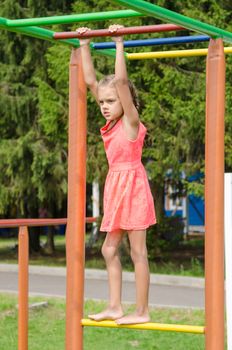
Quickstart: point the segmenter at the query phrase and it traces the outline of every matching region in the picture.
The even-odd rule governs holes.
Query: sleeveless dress
[[[145,126],[140,121],[137,139],[133,141],[128,139],[126,134],[123,128],[122,119],[119,119],[112,129],[108,130],[110,125],[110,121],[103,127],[100,130],[102,136],[109,165],[109,171],[106,178],[104,190],[104,214],[101,225],[100,231],[109,232],[119,229],[128,230],[142,230],[156,223],[156,219],[153,198],[150,189],[145,169],[141,161],[142,151],[144,139],[146,132]]]

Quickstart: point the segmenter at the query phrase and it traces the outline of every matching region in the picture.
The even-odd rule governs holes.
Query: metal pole
[[[35,26],[21,27],[14,27],[8,26],[8,19],[0,17],[0,29],[2,29],[22,34],[36,38],[42,39],[54,42],[55,41],[53,37],[53,36],[56,33],[52,31],[44,28],[40,28]],[[79,47],[79,40],[75,39],[69,39],[60,41],[58,41],[62,44],[68,45],[74,47]],[[101,53],[104,55],[111,56],[115,57],[115,51],[113,50],[103,50],[101,51],[96,51],[99,53],[103,52]],[[92,48],[92,44],[91,42],[91,46]]]
[[[201,35],[195,35],[193,36],[182,36],[178,37],[160,38],[156,38],[140,40],[134,40],[124,41],[124,46],[125,48],[130,47],[134,47],[162,45],[170,45],[168,44],[174,45],[172,44],[187,43],[200,42],[209,41],[210,37],[209,36]],[[116,48],[116,43],[114,42],[101,42],[99,43],[93,43],[93,48],[97,50],[107,49],[111,48]]]
[[[208,51],[207,47],[206,49],[195,49],[189,50],[159,51],[154,52],[134,53],[127,53],[125,57],[129,60],[150,59],[165,58],[184,57],[205,56],[207,55]],[[232,47],[225,47],[224,49],[224,53],[227,54],[231,54],[232,52]]]
[[[225,100],[225,60],[222,39],[212,40],[210,41],[207,60],[206,79],[206,129],[205,152],[205,309],[206,319],[205,323],[206,335],[206,350],[224,350],[224,252],[224,161],[224,122]]]
[[[19,19],[13,20],[7,19],[7,26],[14,27],[29,26],[62,24],[73,23],[77,23],[85,21],[99,21],[113,19],[146,16],[142,14],[131,10],[117,10],[115,11],[105,11],[89,13],[84,13],[72,15],[56,16],[49,17],[29,18]]]
[[[226,280],[226,308],[227,330],[227,349],[232,349],[232,297],[231,299],[232,291],[232,173],[226,173],[225,176],[225,258]]]
[[[67,223],[67,219],[65,218],[59,218],[55,219],[51,218],[31,219],[23,219],[19,218],[21,219],[1,219],[0,222],[0,228],[14,227],[25,226],[29,227],[36,226],[52,226],[63,225]],[[86,223],[91,223],[96,222],[97,218],[95,217],[86,217],[85,219]]]
[[[203,326],[199,326],[174,324],[172,324],[152,323],[152,322],[141,324],[131,324],[119,325],[114,321],[109,320],[101,321],[95,321],[88,319],[82,319],[82,326],[99,327],[107,328],[130,329],[143,330],[163,331],[180,332],[198,334],[204,334],[205,330]]]
[[[106,37],[116,35],[140,34],[148,33],[163,32],[172,31],[185,30],[185,28],[178,26],[174,24],[161,24],[159,25],[138,26],[130,27],[126,27],[118,29],[117,33],[113,33],[106,29],[90,30],[82,34],[80,34],[76,31],[66,32],[56,32],[53,37],[56,39],[78,38]]]
[[[69,123],[68,178],[68,198],[66,242],[67,275],[66,290],[66,350],[82,350],[83,344],[83,332],[81,322],[83,315],[84,283],[85,223],[86,191],[86,86],[84,81],[81,60],[81,54],[79,49],[73,49],[71,54],[70,67],[69,98]]]
[[[219,28],[200,21],[191,18],[180,14],[162,7],[158,6],[146,1],[142,0],[113,0],[117,3],[123,6],[127,6],[127,7],[144,14],[166,21],[185,27],[187,29],[193,30],[200,33],[206,34],[213,37],[218,37],[223,38],[223,40],[228,42],[232,42],[232,33]]]
[[[8,24],[8,19],[4,18],[0,18],[0,29],[8,30],[9,31],[18,33],[36,38],[42,39],[50,41],[54,41],[53,36],[55,32],[51,30],[48,29],[31,26],[25,28],[17,27],[8,27],[7,22]],[[79,47],[79,41],[74,39],[70,39],[72,40],[65,40],[61,43],[64,44],[71,45],[75,47]]]
[[[28,231],[26,226],[22,226],[19,228],[18,243],[18,350],[28,350],[28,270],[29,250],[28,235]]]

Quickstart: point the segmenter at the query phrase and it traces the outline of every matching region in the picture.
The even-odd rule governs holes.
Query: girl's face
[[[110,86],[100,86],[98,89],[98,99],[102,115],[104,116],[107,121],[108,119],[108,121],[117,119],[123,115],[123,109],[119,98],[117,92],[115,88]]]

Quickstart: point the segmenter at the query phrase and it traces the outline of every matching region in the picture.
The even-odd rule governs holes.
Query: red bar
[[[138,26],[118,29],[116,33],[113,33],[108,30],[109,29],[91,30],[89,31],[80,35],[76,31],[66,32],[60,32],[54,33],[53,38],[56,39],[77,38],[81,38],[104,37],[118,35],[139,34],[146,33],[165,32],[170,31],[174,31],[185,30],[185,28],[174,24],[160,24],[160,25]]]
[[[62,218],[56,219],[49,218],[45,219],[8,219],[0,220],[0,228],[7,228],[12,227],[27,226],[29,227],[34,226],[53,226],[64,224],[68,223],[67,222],[67,218]],[[86,223],[92,223],[97,221],[97,217],[85,217]]]

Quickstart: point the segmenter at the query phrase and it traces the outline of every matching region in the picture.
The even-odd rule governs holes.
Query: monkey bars
[[[53,37],[53,36],[55,32],[51,30],[34,26],[32,27],[29,26],[25,28],[21,27],[9,27],[8,24],[8,19],[0,17],[0,29],[2,29],[26,35],[32,37],[49,41],[53,42],[55,41]],[[79,47],[79,40],[77,39],[66,39],[58,42],[60,42],[60,43],[71,46],[76,48]],[[103,56],[104,55],[111,56],[115,57],[115,51],[110,49],[106,49],[102,51]],[[101,53],[101,50],[97,52]],[[91,45],[92,47],[92,42]]]
[[[220,37],[225,41],[231,43],[232,41],[232,33],[226,31],[219,28],[188,17],[177,13],[173,11],[166,9],[143,0],[132,0],[134,1],[126,0],[113,0],[113,1],[139,12],[144,14],[150,16],[166,21],[171,21],[171,22],[184,27],[191,30],[201,33],[206,34],[214,38]]]
[[[184,30],[185,28],[178,26],[174,24],[163,24],[159,25],[152,25],[144,26],[126,27],[120,28],[115,32],[113,33],[106,29],[90,30],[84,33],[80,34],[76,31],[62,32],[58,32],[53,35],[54,39],[78,38],[82,38],[103,37],[121,35],[136,34],[153,33],[158,32],[171,31]]]
[[[22,34],[41,39],[50,41],[54,41],[53,37],[54,31],[42,28],[36,27],[29,27],[25,28],[17,27],[12,27],[8,26],[8,19],[0,17],[0,29],[4,29],[10,31]],[[74,47],[79,47],[79,41],[76,39],[68,39],[61,42],[64,44],[68,44],[70,47],[70,45]]]
[[[202,48],[204,49],[198,49],[180,50],[160,51],[151,52],[131,53],[126,53],[126,58],[129,60],[153,59],[162,58],[173,58],[201,56],[205,56],[209,53],[207,48]],[[224,49],[224,53],[227,54],[231,54],[232,52],[232,47],[225,47]]]
[[[144,14],[131,10],[119,10],[117,11],[110,11],[90,13],[79,14],[71,15],[59,16],[47,17],[33,18],[19,19],[13,20],[7,19],[6,25],[9,27],[19,27],[43,25],[65,24],[81,22],[86,21],[100,21],[105,20],[122,18],[137,17],[145,16]]]
[[[182,36],[178,37],[162,38],[149,39],[141,40],[134,40],[124,41],[124,47],[128,48],[129,47],[150,46],[160,45],[175,44],[187,43],[202,42],[209,41],[211,37],[203,35],[198,36],[196,35],[194,36]],[[93,48],[97,50],[115,48],[116,46],[115,42],[102,42],[100,43],[93,43]]]
[[[93,321],[89,319],[82,319],[81,323],[83,327],[84,326],[98,327],[111,328],[125,329],[125,328],[129,329],[142,330],[149,330],[175,332],[180,332],[198,334],[204,334],[205,330],[206,329],[202,326],[183,325],[173,324],[152,323],[152,322],[142,324],[120,325],[116,325],[118,324],[114,321],[101,321],[99,322]]]
[[[206,75],[207,79],[206,100],[206,161],[205,182],[206,214],[206,245],[205,255],[206,259],[205,270],[206,292],[205,296],[206,306],[206,318],[205,327],[176,325],[159,325],[152,323],[144,325],[118,326],[113,322],[97,322],[98,326],[122,328],[153,329],[164,328],[161,330],[180,331],[198,333],[205,333],[206,345],[206,350],[224,350],[224,276],[223,245],[223,186],[224,164],[224,124],[225,92],[225,65],[224,52],[231,52],[232,48],[223,48],[222,39],[227,42],[232,42],[232,33],[208,24],[195,20],[142,0],[115,0],[119,5],[124,5],[131,10],[105,12],[101,13],[18,20],[9,20],[5,18],[0,18],[0,28],[42,39],[54,41],[60,34],[47,29],[40,28],[32,25],[44,25],[90,21],[132,17],[147,15],[171,22],[172,30],[180,30],[186,28],[209,36],[217,40],[210,40],[207,61]],[[83,326],[96,326],[94,321],[82,319],[83,315],[84,285],[84,252],[86,180],[86,88],[83,77],[82,65],[79,48],[79,42],[76,31],[74,37],[68,38],[67,33],[59,42],[73,47],[70,63],[69,108],[68,196],[68,207],[66,241],[67,261],[66,350],[83,350]],[[27,221],[20,221],[19,245],[20,286],[19,301],[19,350],[27,350],[27,326],[24,321],[27,317],[28,304],[24,301],[28,294],[28,278],[27,274],[28,258],[28,244]],[[160,57],[180,57],[180,55],[207,55],[207,49],[199,50],[187,50],[171,52],[170,56],[166,53],[155,53]],[[146,57],[141,54],[126,54],[128,59],[146,58],[154,53],[145,53]],[[122,28],[116,34],[132,34],[131,28]],[[95,36],[107,36],[112,35],[108,30],[100,30]],[[96,51],[113,56],[116,51],[110,49]],[[145,33],[144,28],[136,27],[133,33]],[[85,37],[94,33],[89,32],[80,36]],[[168,25],[159,25],[163,28]]]

